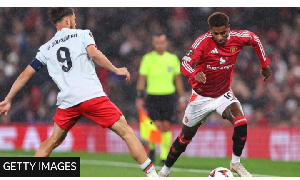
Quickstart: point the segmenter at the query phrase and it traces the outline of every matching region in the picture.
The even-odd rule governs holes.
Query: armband
[[[137,98],[144,98],[145,99],[146,98],[146,94],[144,90],[137,90]]]
[[[34,70],[35,68],[36,73],[43,65],[39,60],[35,59],[29,64]]]

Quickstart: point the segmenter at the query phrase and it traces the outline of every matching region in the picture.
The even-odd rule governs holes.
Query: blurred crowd
[[[97,66],[96,71],[105,91],[113,102],[121,109],[130,123],[138,123],[138,113],[135,106],[136,92],[136,84],[138,76],[138,70],[142,56],[152,50],[151,39],[155,33],[166,33],[170,42],[169,51],[175,54],[181,59],[197,37],[209,30],[206,20],[210,14],[216,11],[221,11],[229,15],[231,28],[237,30],[250,30],[258,35],[271,61],[270,66],[274,75],[265,82],[260,74],[260,64],[256,55],[251,47],[244,48],[238,58],[233,79],[232,88],[242,105],[250,125],[265,126],[300,126],[300,63],[299,56],[300,50],[299,46],[300,40],[300,8],[208,8],[210,7],[196,8],[176,7],[174,8],[75,8],[77,28],[82,29],[91,29],[98,47],[112,62],[117,67],[126,66],[131,73],[132,80],[127,83],[124,79]],[[47,13],[50,8],[15,8],[1,7],[0,13],[0,101],[4,99],[15,79],[34,58],[39,47],[53,37],[56,32],[55,28],[48,20]],[[39,123],[52,122],[52,118],[56,110],[56,100],[58,89],[47,73],[47,68],[43,67],[38,73],[36,73],[15,99],[8,118],[0,117],[2,123],[13,122]],[[207,125],[227,125],[220,117],[214,114],[208,118]],[[183,77],[187,100],[191,94],[191,89],[185,77]],[[172,122],[178,124],[182,121],[179,114]]]

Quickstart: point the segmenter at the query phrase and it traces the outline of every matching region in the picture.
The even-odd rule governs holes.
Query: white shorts
[[[240,103],[234,95],[232,91],[229,91],[220,96],[215,98],[207,97],[206,97],[199,95],[193,90],[192,95],[185,111],[185,114],[182,121],[186,126],[191,127],[196,126],[194,125],[202,124],[206,121],[207,117],[211,115],[213,113],[211,112],[216,112],[220,115],[222,116],[223,111],[231,104],[235,102],[236,102]]]

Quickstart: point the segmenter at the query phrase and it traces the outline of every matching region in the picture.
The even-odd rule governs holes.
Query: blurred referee
[[[139,71],[139,77],[137,85],[137,99],[136,104],[138,109],[144,108],[146,99],[146,109],[150,118],[152,119],[162,135],[161,150],[160,156],[161,164],[163,165],[167,157],[172,141],[172,134],[170,130],[171,123],[170,122],[172,116],[175,112],[178,98],[180,111],[184,111],[185,107],[184,91],[180,71],[180,61],[176,55],[167,51],[168,41],[165,34],[158,34],[153,36],[152,43],[155,50],[144,55],[142,59]],[[155,144],[150,143],[150,152],[149,157],[154,163],[155,153]],[[175,92],[177,89],[178,97],[176,97]],[[145,93],[146,81],[147,83],[147,88]]]

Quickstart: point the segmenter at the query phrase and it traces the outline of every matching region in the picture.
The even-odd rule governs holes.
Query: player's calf
[[[243,150],[247,139],[247,121],[245,117],[246,116],[238,116],[240,117],[236,117],[233,121],[234,127],[234,132],[232,137],[233,143],[233,153],[237,156],[241,156]]]
[[[183,138],[181,132],[180,134],[173,143],[171,147],[167,158],[163,167],[160,172],[160,177],[164,177],[169,176],[170,170],[170,169],[174,164],[180,155],[185,151],[187,146],[190,142],[192,140],[187,140]]]

